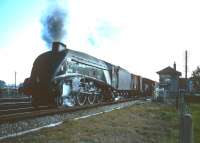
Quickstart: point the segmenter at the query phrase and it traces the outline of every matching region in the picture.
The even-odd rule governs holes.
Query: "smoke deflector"
[[[61,52],[67,49],[66,45],[60,42],[53,42],[52,45],[52,52],[54,53]]]

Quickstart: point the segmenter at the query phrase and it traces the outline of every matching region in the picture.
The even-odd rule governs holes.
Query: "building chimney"
[[[176,63],[174,61],[174,65],[172,66],[174,66],[174,70],[176,70]]]
[[[63,51],[67,49],[66,45],[60,42],[53,42],[52,45],[52,51],[53,53],[57,53]]]

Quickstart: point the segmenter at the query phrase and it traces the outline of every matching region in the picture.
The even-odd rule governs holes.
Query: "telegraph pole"
[[[14,93],[16,96],[16,91],[17,87],[16,82],[16,78],[17,72],[15,70],[15,86]]]
[[[187,59],[188,61],[187,53],[187,49],[185,52],[185,77],[187,80]]]
[[[188,57],[187,50],[185,52],[185,78],[186,82],[185,89],[186,93],[188,90],[187,86],[188,88],[187,81],[187,74],[188,68],[187,70],[188,66],[187,68]]]

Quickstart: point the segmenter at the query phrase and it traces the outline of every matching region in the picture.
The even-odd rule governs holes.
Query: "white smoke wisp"
[[[58,41],[62,42],[67,35],[67,27],[66,29],[68,14],[67,9],[65,9],[59,5],[60,4],[56,1],[52,3],[49,2],[49,4],[46,10],[42,16],[41,18],[42,30],[42,38],[46,43],[49,48],[52,43],[54,41]]]

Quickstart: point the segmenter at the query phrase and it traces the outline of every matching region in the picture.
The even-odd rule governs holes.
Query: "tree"
[[[1,80],[0,81],[0,89],[4,88],[6,84],[5,81]]]
[[[198,66],[196,70],[193,71],[191,79],[192,79],[192,81],[193,87],[195,91],[200,91],[200,67]]]
[[[2,93],[3,88],[5,88],[6,84],[3,80],[0,80],[0,96]]]

